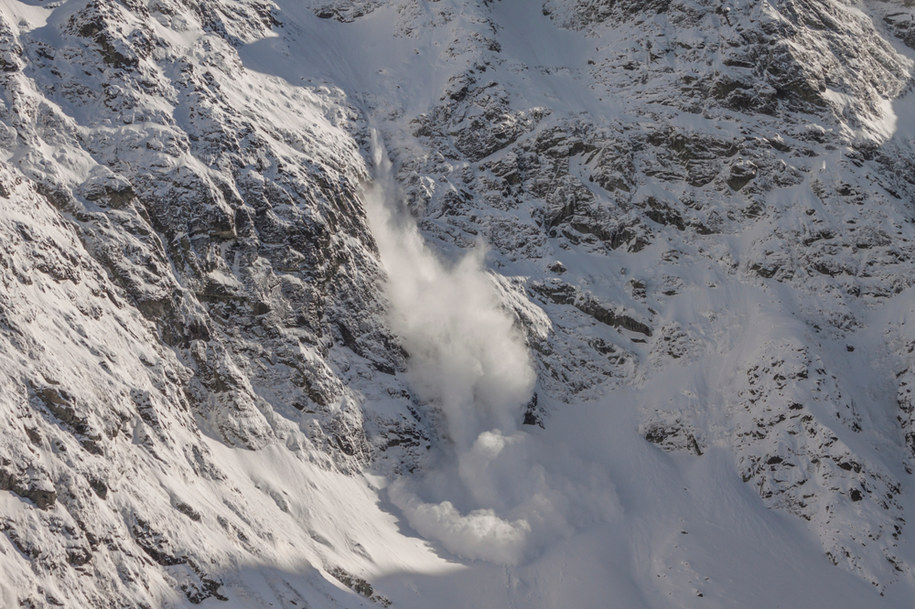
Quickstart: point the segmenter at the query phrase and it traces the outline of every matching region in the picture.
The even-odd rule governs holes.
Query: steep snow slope
[[[379,1],[9,1],[0,10],[3,174],[2,411],[5,418],[0,464],[3,606],[250,606],[633,607],[910,606],[914,548],[906,517],[913,508],[913,225],[912,9],[895,3],[826,0],[765,2]]]
[[[349,376],[387,378],[366,390],[382,396],[406,394],[403,383],[390,376],[404,359],[381,322],[373,248],[356,197],[366,169],[352,136],[340,127],[353,117],[334,90],[303,90],[242,68],[228,37],[266,35],[271,22],[263,7],[230,6],[232,20],[215,5],[197,6],[70,2],[46,7],[4,3],[3,143],[4,153],[4,427],[2,465],[4,551],[3,605],[158,606],[171,596],[193,602],[220,597],[221,572],[259,563],[309,574],[308,594],[325,589],[326,605],[346,604],[346,594],[324,580],[341,563],[354,570],[375,542],[349,539],[376,509],[365,485],[326,471],[355,473],[374,453],[363,426],[406,468],[426,441],[406,398],[368,401],[351,387]],[[225,448],[280,450],[268,472],[260,470],[255,452],[235,468],[229,456],[212,454]],[[386,549],[398,545],[374,536]]]

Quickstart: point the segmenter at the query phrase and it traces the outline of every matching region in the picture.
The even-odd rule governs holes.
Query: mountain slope
[[[912,510],[915,185],[913,179],[911,8],[895,3],[828,0],[760,2],[411,1],[68,1],[9,3],[0,9],[3,284],[0,485],[4,606],[429,606],[684,606],[908,606],[913,590]]]

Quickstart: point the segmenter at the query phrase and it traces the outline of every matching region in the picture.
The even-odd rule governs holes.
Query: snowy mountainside
[[[2,242],[0,508],[0,606],[24,606],[545,607],[911,606],[915,553],[910,528],[915,460],[915,264],[912,7],[896,2],[834,0],[718,1],[330,0],[12,0],[0,7]]]
[[[315,545],[301,501],[288,508],[280,477],[230,477],[212,455],[210,443],[256,449],[284,445],[284,458],[306,470],[357,471],[374,453],[365,435],[364,398],[351,390],[346,377],[403,367],[403,356],[380,321],[376,263],[356,195],[366,169],[352,136],[339,126],[353,119],[336,92],[299,89],[243,69],[230,42],[266,35],[270,22],[262,7],[226,6],[240,12],[223,17],[220,6],[91,2],[44,7],[18,4],[3,9],[10,70],[4,71],[5,299],[6,380],[3,470],[6,573],[3,605],[157,606],[172,595],[193,602],[220,597],[218,570],[256,559],[266,542],[275,558],[283,553],[271,524],[295,514],[304,544]],[[374,442],[396,444],[407,468],[412,450],[426,442],[407,401],[387,401],[376,410]],[[315,589],[329,588],[328,598],[346,596],[316,574]],[[404,385],[393,379],[375,390],[405,393]],[[250,492],[268,498],[269,509],[258,508]],[[311,557],[325,572],[336,565]],[[219,539],[230,540],[228,551],[217,550]],[[218,491],[189,490],[210,484]]]

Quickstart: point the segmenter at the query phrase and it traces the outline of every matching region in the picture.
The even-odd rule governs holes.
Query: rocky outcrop
[[[898,542],[905,523],[900,497],[901,483],[878,462],[870,462],[855,454],[849,446],[848,433],[861,434],[864,422],[853,400],[843,394],[841,382],[827,371],[822,361],[813,361],[805,348],[789,345],[773,350],[780,355],[768,357],[748,369],[745,389],[738,391],[741,406],[753,416],[737,434],[738,466],[744,481],[756,489],[767,504],[791,512],[816,523],[824,549],[833,562],[846,564],[880,589],[891,581],[865,566],[874,563],[872,554],[877,551],[897,571],[907,568],[897,555]],[[875,514],[865,525],[858,522],[860,509]]]

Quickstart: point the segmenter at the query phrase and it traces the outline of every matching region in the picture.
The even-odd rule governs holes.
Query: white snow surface
[[[900,379],[915,367],[915,289],[912,274],[869,245],[836,254],[843,265],[868,271],[856,294],[829,273],[783,278],[778,272],[834,259],[807,260],[795,244],[860,223],[903,243],[915,239],[913,200],[882,194],[863,203],[824,202],[823,189],[877,192],[881,179],[867,162],[853,169],[843,155],[863,140],[912,165],[915,107],[910,82],[915,53],[897,40],[878,44],[906,74],[897,90],[861,92],[839,79],[823,95],[837,119],[805,114],[779,131],[772,117],[728,110],[688,112],[657,97],[678,95],[665,78],[707,69],[659,47],[713,39],[711,2],[677,2],[705,15],[691,31],[647,10],[644,22],[601,20],[584,29],[571,27],[585,2],[470,1],[331,2],[277,0],[268,6],[281,25],[237,33],[235,46],[213,42],[188,2],[158,13],[152,27],[192,63],[231,83],[223,99],[267,132],[300,134],[270,143],[292,162],[326,154],[359,191],[374,242],[387,310],[379,317],[407,354],[406,370],[395,373],[438,432],[421,466],[409,471],[380,460],[341,467],[267,388],[246,388],[263,399],[208,420],[175,387],[192,374],[93,258],[96,252],[81,240],[74,214],[51,206],[31,181],[41,173],[76,188],[98,177],[105,163],[82,150],[79,138],[109,137],[131,164],[200,165],[198,158],[156,152],[180,127],[156,130],[156,107],[141,108],[149,120],[93,128],[62,100],[36,100],[34,111],[79,125],[25,144],[3,134],[2,267],[0,348],[2,427],[24,445],[35,414],[19,379],[39,376],[74,393],[76,405],[108,401],[88,413],[85,425],[113,442],[104,454],[82,455],[79,442],[33,441],[30,494],[70,475],[103,542],[91,544],[77,533],[83,527],[59,502],[45,511],[28,497],[0,490],[0,530],[33,530],[33,539],[0,536],[0,607],[21,607],[26,597],[75,607],[81,598],[104,605],[122,581],[135,596],[123,606],[181,607],[608,608],[911,608],[915,597],[915,533],[901,525],[915,515],[915,491],[900,418]],[[522,144],[569,120],[584,120],[596,133],[652,125],[713,137],[785,138],[805,153],[780,159],[802,176],[789,185],[774,177],[757,195],[765,210],[741,215],[738,190],[718,190],[723,229],[712,234],[685,233],[666,225],[644,249],[614,249],[552,236],[533,257],[500,243],[501,233],[536,225],[534,211],[555,203],[534,195],[506,207],[484,203],[450,216],[436,206],[445,192],[460,196],[462,171],[491,179],[492,165],[521,152],[506,145],[475,160],[456,157],[418,134],[418,118],[433,116],[451,82],[470,70],[511,98],[502,117]],[[395,410],[400,386],[354,364],[347,386],[328,409]],[[536,285],[568,285],[597,302],[619,303],[614,312],[651,321],[652,337],[597,321],[569,302],[537,296]],[[81,3],[8,0],[0,13],[22,35],[65,20]],[[204,556],[207,564],[165,564],[121,535],[141,511],[153,517],[159,545],[175,556]],[[600,71],[604,61],[622,56],[671,64],[629,87]],[[616,196],[592,179],[601,163],[585,153],[568,154],[567,169],[608,210]],[[877,24],[895,5],[824,0],[814,3]],[[234,417],[264,434],[258,447],[234,446],[213,431]],[[729,28],[775,10],[784,3],[732,3]],[[45,557],[83,549],[92,557],[58,574],[36,567]],[[659,178],[638,183],[631,196],[663,201],[681,196]],[[180,585],[217,580],[219,594],[194,605]],[[315,15],[332,5],[373,9],[347,23]],[[206,276],[223,290],[244,289],[234,269],[216,267]],[[671,36],[645,52],[638,37],[656,26]],[[93,473],[105,473],[107,499],[98,499],[88,485]],[[561,378],[560,370],[575,370],[583,388],[563,392]],[[543,426],[521,424],[534,393]],[[308,346],[297,356],[321,362],[334,356]],[[132,410],[144,394],[157,424]],[[657,443],[645,440],[654,424],[672,433]],[[500,42],[499,61],[486,61],[489,37]],[[609,355],[579,349],[583,344],[610,344]],[[248,373],[226,358],[225,376]],[[632,292],[635,278],[650,290],[641,299]],[[801,433],[779,429],[796,415]],[[776,458],[792,467],[768,474]],[[827,129],[822,142],[800,136]],[[237,64],[233,81],[219,70]],[[217,167],[197,167],[216,180]],[[161,289],[152,277],[143,290]]]

